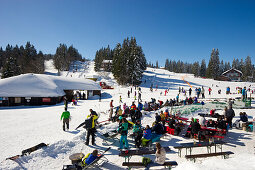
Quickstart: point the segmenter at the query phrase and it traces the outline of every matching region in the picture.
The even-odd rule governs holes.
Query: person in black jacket
[[[152,128],[151,131],[157,133],[155,134],[160,135],[164,133],[164,128],[162,124],[158,122],[155,122],[155,124]]]
[[[209,127],[216,127],[216,126],[215,122],[211,119],[209,119],[206,126]]]
[[[222,129],[227,129],[227,123],[223,118],[222,116],[219,116],[217,122],[218,120],[217,127],[217,128]]]
[[[159,116],[157,112],[155,118],[156,120],[156,122],[160,122],[161,120],[160,114]]]
[[[199,123],[198,123],[196,119],[193,119],[193,122],[191,124],[191,134],[193,138],[194,136],[194,134],[198,134],[198,132],[199,132],[201,128]]]
[[[228,123],[230,128],[232,128],[232,120],[235,115],[235,113],[233,109],[232,110],[232,105],[230,105],[228,110],[226,112],[227,123]]]

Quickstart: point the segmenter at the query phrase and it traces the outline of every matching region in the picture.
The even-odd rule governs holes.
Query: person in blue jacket
[[[148,141],[150,141],[152,136],[152,133],[149,125],[146,125],[146,127],[143,133],[142,144],[142,146],[146,146]]]
[[[91,164],[94,160],[98,158],[98,150],[94,150],[93,152],[88,154],[84,157],[82,161],[84,167],[85,166]]]

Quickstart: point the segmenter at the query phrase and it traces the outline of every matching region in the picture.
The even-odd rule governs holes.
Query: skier
[[[165,92],[165,96],[166,96],[167,90],[166,88]]]
[[[130,91],[128,89],[128,98],[130,98]]]
[[[63,117],[63,131],[65,131],[65,123],[67,127],[67,130],[69,130],[69,126],[70,112],[66,110],[68,109],[66,107],[65,110],[62,114],[61,117],[61,121]]]

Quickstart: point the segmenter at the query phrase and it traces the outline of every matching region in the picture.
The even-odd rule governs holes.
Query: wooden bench
[[[230,154],[234,154],[233,152],[229,151],[225,152],[221,152],[213,153],[202,154],[188,155],[185,156],[186,159],[194,160],[195,163],[195,159],[198,158],[203,158],[217,156],[223,156],[224,159],[228,157]]]
[[[122,166],[127,166],[129,170],[134,167],[147,167],[148,170],[150,166],[151,167],[156,166],[161,166],[168,167],[170,169],[173,167],[171,166],[176,166],[178,165],[176,161],[167,161],[169,162],[165,162],[162,166],[162,164],[155,163],[151,163],[146,166],[141,162],[123,162]]]

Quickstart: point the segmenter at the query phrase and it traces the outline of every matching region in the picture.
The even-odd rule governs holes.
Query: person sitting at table
[[[240,119],[236,120],[234,124],[234,127],[235,125],[237,129],[239,129],[243,126],[241,125],[247,122],[248,122],[248,117],[246,113],[247,112],[240,112],[239,116],[240,114]]]
[[[156,145],[156,151],[155,155],[156,157],[155,162],[162,165],[165,163],[166,157],[166,152],[164,148],[164,147],[161,146],[159,142],[157,142]]]
[[[147,145],[147,141],[148,143],[151,139],[151,135],[152,136],[151,130],[149,125],[146,125],[146,127],[143,132],[142,145],[142,146],[146,146]]]
[[[208,127],[212,127],[215,128],[216,126],[215,122],[211,119],[209,119],[206,126]]]
[[[191,127],[191,135],[194,139],[194,135],[197,134],[198,134],[199,130],[200,132],[201,127],[199,123],[198,124],[197,119],[193,118],[192,120]]]
[[[174,129],[175,129],[175,122],[176,124],[175,117],[173,115],[169,121],[168,126],[169,124],[169,128]]]
[[[224,119],[224,116],[219,116],[217,120],[217,122],[218,122],[216,127],[220,129],[227,129],[227,123]]]
[[[138,149],[139,148],[141,144],[141,140],[143,136],[143,133],[141,128],[141,124],[140,120],[137,120],[135,124],[133,126],[133,133],[135,140],[135,145]]]
[[[85,166],[91,164],[94,160],[98,158],[98,150],[94,150],[92,153],[88,153],[87,155],[82,158],[82,165]]]
[[[151,128],[151,132],[155,132],[157,134],[155,135],[160,135],[164,134],[164,129],[163,125],[159,122],[155,122],[154,126]]]
[[[205,115],[202,115],[199,121],[199,122],[201,126],[201,127],[205,127],[206,126],[206,122]]]
[[[207,127],[215,128],[216,126],[215,122],[211,119],[209,119],[207,123]],[[208,131],[208,132],[210,136],[214,136],[216,132],[214,131]]]

